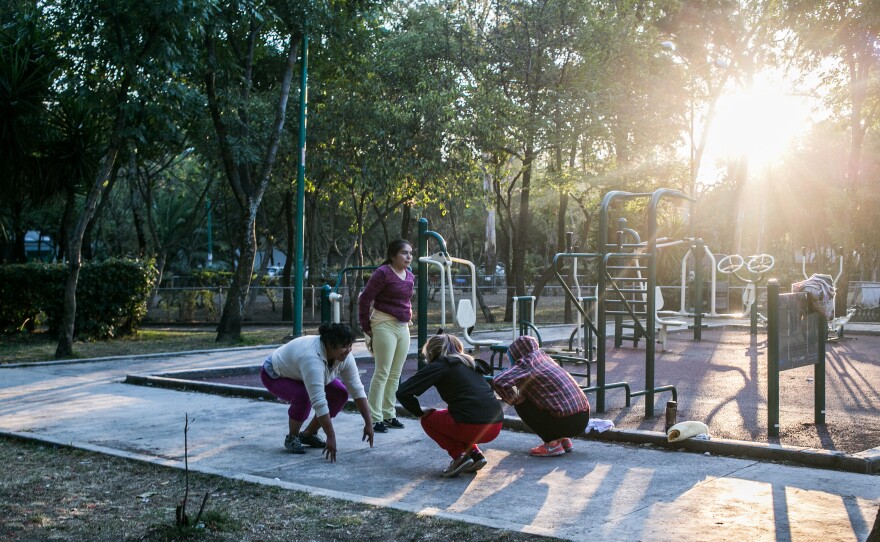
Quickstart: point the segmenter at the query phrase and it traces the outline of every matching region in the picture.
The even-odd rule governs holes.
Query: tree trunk
[[[515,282],[515,295],[519,296],[526,295],[524,270],[527,242],[530,220],[530,186],[534,153],[533,145],[530,141],[524,154],[522,184],[520,195],[520,203],[517,224],[514,234],[513,246],[511,247],[512,259],[512,277]]]
[[[81,258],[82,244],[86,227],[95,212],[99,199],[105,190],[105,184],[109,178],[119,149],[119,137],[124,121],[123,111],[118,111],[110,146],[108,150],[87,198],[85,206],[73,234],[69,240],[68,273],[64,293],[64,306],[62,318],[59,327],[58,343],[55,354],[56,359],[73,357],[73,345],[76,308],[76,289],[82,264]]]
[[[16,263],[27,263],[27,258],[25,244],[25,240],[26,230],[22,224],[21,216],[22,214],[22,205],[18,202],[14,202],[13,207],[13,246],[12,261]]]
[[[136,186],[135,174],[132,169],[129,173],[130,202],[136,234],[138,249],[137,257],[142,258],[147,255],[147,237],[144,225],[144,219],[142,210],[143,204],[143,199],[139,191]]]
[[[485,243],[484,248],[485,252],[484,267],[484,271],[485,275],[494,277],[497,263],[496,213],[494,206],[490,206],[487,210],[485,225]],[[483,187],[485,192],[489,194],[494,194],[494,189],[493,184],[494,180],[492,174],[488,172],[487,164],[488,162],[488,156],[485,152],[483,155]]]
[[[239,243],[239,258],[217,330],[216,342],[239,342],[241,338],[241,332],[244,315],[245,305],[249,290],[256,252],[256,235],[255,231],[256,213],[256,204],[250,201],[250,212],[243,230],[243,236]]]
[[[82,255],[83,259],[90,261],[94,259],[95,255],[95,248],[94,244],[93,233],[105,207],[109,199],[109,195],[113,188],[118,177],[118,167],[114,167],[109,178],[100,200],[93,214],[86,227],[83,238]]]
[[[495,323],[496,319],[490,309],[485,302],[481,289],[475,285],[476,298],[479,306],[487,323]]]
[[[239,258],[217,331],[216,342],[240,341],[241,327],[256,254],[256,215],[271,177],[271,171],[275,161],[283,132],[293,73],[298,51],[299,38],[290,35],[286,63],[284,67],[274,121],[265,152],[253,185],[246,180],[250,178],[248,166],[237,162],[219,104],[212,72],[206,75],[206,88],[210,113],[217,134],[223,166],[228,180],[240,204],[242,230],[239,242]],[[212,36],[208,35],[205,40],[209,58],[216,63],[216,55]]]
[[[58,262],[68,260],[69,251],[70,229],[73,218],[73,214],[75,209],[75,189],[69,185],[66,191],[65,206],[61,219],[57,236],[58,242]]]

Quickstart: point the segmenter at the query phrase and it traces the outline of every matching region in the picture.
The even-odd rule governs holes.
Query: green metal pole
[[[207,208],[207,267],[212,267],[213,259],[212,227],[212,207],[210,198],[207,198],[206,202]]]
[[[825,390],[826,368],[826,353],[827,323],[823,314],[815,313],[809,316],[815,319],[818,336],[818,360],[814,367],[814,421],[816,425],[825,424],[826,420],[826,394]]]
[[[779,286],[776,279],[771,279],[768,284],[767,305],[767,334],[768,380],[767,393],[768,437],[779,437],[779,405],[780,395],[779,360],[779,322],[780,318],[779,309]]]
[[[304,255],[303,245],[304,241],[304,186],[306,146],[307,93],[308,57],[308,33],[304,30],[302,41],[302,51],[300,97],[299,128],[299,161],[297,174],[295,227],[296,233],[295,250],[294,303],[293,327],[292,334],[294,338],[302,335],[303,303]]]
[[[428,274],[427,263],[422,262],[420,259],[428,255],[427,248],[427,235],[428,221],[424,217],[419,219],[418,224],[417,258],[418,264],[417,268],[418,272],[417,281],[418,286],[417,293],[417,300],[418,304],[417,315],[417,331],[418,367],[420,368],[427,364],[421,351],[423,346],[427,340],[427,315],[428,293]]]

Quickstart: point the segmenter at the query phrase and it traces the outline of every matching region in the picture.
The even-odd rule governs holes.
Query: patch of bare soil
[[[0,479],[0,540],[118,541],[123,540],[169,541],[175,540],[248,541],[443,541],[450,540],[525,541],[550,540],[542,537],[418,515],[213,476],[191,473],[187,514],[193,519],[206,492],[210,493],[204,513],[195,528],[175,528],[175,510],[184,496],[185,478],[183,471],[84,451],[0,437],[0,463],[4,467]]]

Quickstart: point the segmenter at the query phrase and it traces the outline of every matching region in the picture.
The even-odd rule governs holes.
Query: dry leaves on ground
[[[181,529],[174,527],[176,508],[184,494],[184,471],[100,454],[0,437],[0,464],[4,465],[0,485],[0,540],[120,541],[133,540],[290,541],[423,541],[440,540],[531,541],[541,537],[417,515],[345,501],[312,496],[308,494],[195,473],[190,473],[190,496],[186,510],[194,518],[205,491],[211,494],[199,528]]]

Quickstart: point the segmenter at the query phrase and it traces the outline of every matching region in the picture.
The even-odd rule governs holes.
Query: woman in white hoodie
[[[260,373],[263,384],[276,397],[290,404],[288,411],[289,432],[284,441],[285,448],[292,453],[305,454],[305,445],[316,448],[323,448],[325,457],[334,463],[336,459],[337,445],[332,420],[343,408],[350,394],[365,421],[362,440],[368,440],[373,447],[374,435],[369,404],[351,349],[355,336],[346,324],[323,324],[319,329],[319,335],[299,337],[276,349],[265,361]],[[300,430],[313,408],[316,414],[301,433]],[[324,430],[326,441],[317,434],[319,428]]]

